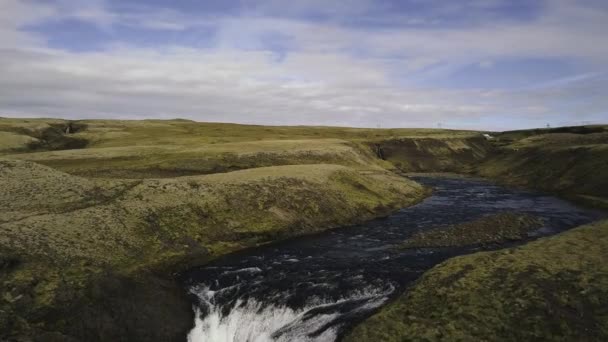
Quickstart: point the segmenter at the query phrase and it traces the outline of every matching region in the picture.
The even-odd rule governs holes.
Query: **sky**
[[[0,117],[54,117],[72,119],[110,118],[117,119],[160,119],[181,118],[199,121],[286,125],[321,125],[367,127],[433,127],[501,130],[608,122],[608,0],[290,0],[0,0]]]

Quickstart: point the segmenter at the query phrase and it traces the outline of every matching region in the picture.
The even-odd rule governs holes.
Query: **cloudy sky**
[[[302,124],[377,127],[435,127],[501,129],[608,122],[608,0],[308,0],[173,0],[0,0],[0,116],[83,118],[188,118],[193,120],[284,125]]]

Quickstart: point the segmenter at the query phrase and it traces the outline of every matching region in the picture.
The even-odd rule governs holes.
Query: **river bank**
[[[413,182],[385,171],[360,171],[337,165],[306,165],[259,168],[222,174],[162,179],[130,180],[88,179],[70,175],[36,163],[0,159],[0,185],[3,189],[0,201],[2,206],[0,248],[3,299],[0,318],[0,330],[6,340],[38,340],[137,341],[152,340],[181,341],[193,323],[190,301],[172,275],[189,265],[202,263],[229,252],[287,238],[360,222],[388,214],[400,208],[417,202],[428,193],[423,187]]]
[[[479,253],[450,259],[427,272],[403,295],[358,326],[343,341],[464,340],[521,340],[548,339],[554,341],[605,341],[608,337],[608,322],[605,315],[605,309],[608,304],[608,256],[605,252],[608,247],[608,220],[576,228],[553,237],[544,238],[519,247],[490,252]]]
[[[603,251],[608,241],[606,220],[519,247],[494,252],[478,253],[449,260],[430,270],[403,295],[358,326],[346,337],[344,341],[461,340],[521,340],[544,339],[569,341],[575,339],[594,341],[605,341],[608,322],[603,311],[608,285],[605,280],[607,256]],[[604,126],[595,126],[507,132],[495,135],[492,142],[493,150],[481,163],[470,164],[468,172],[495,180],[503,184],[548,192],[584,205],[602,209],[607,209],[608,135]]]
[[[459,255],[497,249],[525,243],[539,237],[555,234],[596,219],[595,212],[581,209],[556,198],[536,193],[505,188],[483,180],[457,178],[415,177],[416,181],[435,189],[432,195],[416,206],[405,208],[383,219],[290,240],[225,256],[186,272],[183,276],[186,287],[194,296],[198,310],[195,328],[189,333],[192,342],[221,340],[304,341],[334,341],[347,333],[350,328],[390,300],[401,296],[404,290],[427,270],[445,260]],[[457,239],[451,238],[448,246],[412,246],[403,249],[403,241],[418,241],[421,234],[450,229],[458,231],[453,237],[467,238],[471,231],[478,231],[479,227],[509,221],[514,218],[523,220],[510,228],[517,234],[505,234],[497,228],[486,230],[476,239],[453,244]]]
[[[198,123],[184,120],[113,121],[109,120],[0,119],[1,195],[0,276],[4,295],[0,303],[0,329],[3,339],[25,341],[182,340],[193,321],[188,299],[172,275],[193,265],[202,264],[233,251],[383,216],[421,200],[429,193],[413,182],[397,176],[392,172],[456,172],[481,175],[520,186],[539,188],[600,206],[605,202],[605,132],[568,133],[547,138],[548,132],[505,134],[494,141],[485,140],[479,132],[423,129],[359,129],[332,127],[277,127]],[[549,171],[541,164],[543,154],[557,162]],[[514,169],[520,159],[527,162]]]

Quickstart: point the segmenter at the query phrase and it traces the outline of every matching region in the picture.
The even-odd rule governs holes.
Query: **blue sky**
[[[285,124],[338,125],[370,127],[436,127],[490,129],[506,129],[608,121],[608,16],[608,2],[600,0],[472,0],[456,1],[424,0],[261,1],[245,0],[204,1],[195,0],[1,0],[0,5],[0,116],[86,118],[187,118],[197,120],[281,125]]]

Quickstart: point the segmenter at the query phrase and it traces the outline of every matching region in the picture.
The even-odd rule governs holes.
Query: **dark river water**
[[[506,188],[481,180],[457,178],[414,177],[416,181],[434,188],[434,194],[416,206],[403,209],[386,218],[374,220],[360,225],[333,230],[314,236],[303,237],[226,256],[202,267],[193,269],[183,275],[185,284],[195,299],[196,316],[195,325],[187,339],[193,342],[332,341],[338,340],[354,324],[367,317],[393,297],[401,293],[426,270],[450,257],[474,252],[483,249],[479,247],[401,249],[397,246],[416,232],[434,227],[469,221],[488,214],[507,211],[533,214],[543,219],[545,226],[531,235],[530,239],[553,234],[598,219],[601,213],[580,208],[552,196]],[[504,244],[484,249],[508,247]]]

